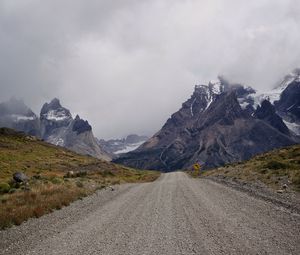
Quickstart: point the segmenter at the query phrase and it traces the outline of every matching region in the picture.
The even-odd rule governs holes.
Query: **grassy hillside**
[[[274,189],[281,189],[284,184],[287,184],[291,190],[300,191],[300,145],[296,145],[288,147],[271,151],[267,153],[259,155],[249,160],[244,162],[240,162],[224,166],[211,171],[207,171],[201,174],[204,176],[214,176],[221,175],[230,177],[235,178],[246,181],[251,182],[261,181],[268,186]]]
[[[96,190],[111,185],[129,182],[143,182],[152,181],[159,177],[159,172],[137,170],[102,161],[88,156],[79,155],[66,149],[49,144],[30,136],[27,136],[9,129],[0,128],[0,228],[8,227],[13,224],[19,224],[31,217],[38,217],[55,209],[58,209],[77,199],[92,193]],[[30,179],[27,185],[23,184],[18,184],[13,181],[12,177],[15,172],[24,172]]]

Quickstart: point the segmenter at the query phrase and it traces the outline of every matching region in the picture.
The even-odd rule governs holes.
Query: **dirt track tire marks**
[[[284,209],[267,202],[252,197],[247,194],[208,180],[198,180],[190,178],[185,173],[177,172],[162,175],[156,182],[152,183],[120,186],[114,191],[105,191],[75,203],[64,209],[36,220],[32,220],[19,227],[0,232],[0,238],[4,238],[0,243],[2,247],[0,254],[81,254],[162,254],[166,255],[189,254],[298,254],[300,247],[300,215],[291,213]],[[48,224],[55,222],[56,231]],[[42,229],[37,231],[36,223]]]

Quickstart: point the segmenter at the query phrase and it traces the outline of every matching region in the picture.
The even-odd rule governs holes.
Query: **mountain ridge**
[[[231,84],[220,76],[217,81],[211,82],[206,85],[196,85],[193,94],[187,101],[183,103],[181,108],[171,116],[157,133],[136,150],[120,156],[114,162],[134,167],[167,171],[173,171],[178,169],[189,168],[195,163],[199,163],[205,168],[212,168],[232,162],[248,159],[254,155],[268,151],[272,149],[291,145],[299,142],[299,133],[292,131],[286,124],[289,119],[283,118],[277,103],[273,104],[269,97],[273,92],[268,95],[259,95],[254,89],[238,84]],[[299,83],[297,74],[293,79],[289,75],[290,83],[285,81],[286,86],[279,96],[279,100],[287,101],[280,96],[291,89],[288,96],[299,93]],[[299,103],[296,96],[294,108],[298,109]],[[293,114],[296,125],[300,119],[296,119],[299,115]]]
[[[101,159],[109,161],[111,158],[99,145],[93,134],[91,125],[85,120],[81,119],[78,114],[73,120],[71,112],[66,108],[62,106],[59,99],[55,98],[48,103],[47,102],[42,106],[39,117],[21,100],[13,99],[0,104],[0,127],[6,127],[25,132],[25,133],[39,137],[46,141],[55,145],[62,146],[81,154],[86,154]]]

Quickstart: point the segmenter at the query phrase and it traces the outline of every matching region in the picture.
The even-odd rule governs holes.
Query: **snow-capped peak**
[[[208,85],[209,88],[212,94],[218,95],[222,93],[224,91],[224,87],[219,79],[215,80],[211,80]]]
[[[281,93],[292,83],[295,82],[300,82],[300,69],[295,69],[294,71],[284,77],[284,79],[280,82],[278,86],[273,89],[269,91],[261,91],[254,96],[254,100],[256,105],[258,105],[265,99],[269,100],[273,105],[274,103],[274,102],[279,100],[280,98]]]
[[[222,94],[220,93],[224,92],[224,86],[220,80],[218,79],[216,80],[212,80],[208,83],[209,93],[207,96],[208,102],[206,108],[207,109],[215,99],[217,95]]]
[[[206,85],[195,85],[195,93],[200,94],[207,94],[208,92],[208,86]]]
[[[224,92],[224,86],[220,79],[215,80],[212,80],[206,85],[195,85],[195,88],[194,95],[199,95],[195,97],[194,97],[191,103],[190,108],[190,112],[192,117],[194,116],[194,112],[193,109],[194,105],[197,101],[198,98],[204,99],[206,102],[206,107],[200,109],[202,111],[206,110],[215,99],[217,95],[222,94],[220,93]]]
[[[210,97],[213,95],[217,95],[221,94],[224,90],[224,87],[219,79],[217,80],[212,80],[207,84],[209,85],[195,85],[195,92],[199,94],[204,94]]]
[[[57,121],[61,122],[67,120],[67,121],[71,121],[72,120],[72,116],[69,110],[61,106],[60,101],[56,98],[55,98],[49,103],[45,103],[42,108],[41,111],[41,119],[45,119],[51,121]]]
[[[283,90],[290,84],[295,81],[296,82],[300,82],[300,68],[298,68],[296,69],[289,74],[285,76],[281,83],[274,89],[279,89]]]
[[[44,116],[47,120],[56,121],[62,121],[70,118],[70,116],[63,110],[59,110],[59,109],[57,110],[51,110],[47,112]]]

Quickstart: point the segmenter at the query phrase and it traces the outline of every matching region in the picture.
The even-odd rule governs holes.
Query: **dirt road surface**
[[[97,254],[105,255],[124,254],[134,255],[151,254],[173,255],[182,254],[300,254],[300,215],[274,205],[272,203],[259,200],[244,193],[209,180],[199,179],[193,179],[180,172],[164,174],[156,181],[152,183],[119,185],[113,190],[103,190],[81,201],[77,201],[68,207],[37,219],[33,219],[19,226],[0,232],[0,254],[14,255],[23,254],[68,254],[72,255]]]

